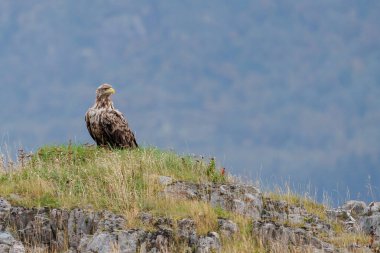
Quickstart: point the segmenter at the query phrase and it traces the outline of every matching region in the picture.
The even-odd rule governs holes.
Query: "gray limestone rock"
[[[321,220],[318,216],[308,213],[303,206],[299,206],[291,205],[284,201],[271,200],[267,197],[264,201],[264,205],[261,217],[263,221],[275,221],[279,224],[286,224],[294,226],[303,227],[304,229],[313,233],[322,233],[332,235],[333,231],[331,230],[331,226],[325,221]]]
[[[179,239],[183,241],[188,243],[189,246],[192,246],[196,244],[198,239],[197,238],[196,225],[194,221],[194,220],[187,218],[183,219],[182,219],[177,222],[178,229],[178,233]]]
[[[209,202],[213,207],[217,207],[256,219],[260,219],[260,216],[262,208],[262,193],[255,187],[250,185],[238,184],[225,184],[221,185],[215,184],[216,185],[208,184],[199,184],[179,181],[171,184],[166,187],[163,193],[167,196],[170,196],[175,198],[194,199]]]
[[[221,252],[221,244],[219,236],[219,234],[215,232],[210,232],[205,236],[201,236],[198,240],[197,246],[195,252],[198,253],[206,253],[217,252]]]
[[[26,252],[25,249],[24,245],[19,241],[16,241],[15,244],[12,245],[9,250],[9,253],[24,253]]]
[[[380,214],[374,214],[370,216],[362,216],[359,220],[359,225],[363,232],[367,234],[373,234],[376,236],[380,237]]]
[[[259,237],[263,244],[269,247],[273,243],[280,243],[283,245],[289,245],[298,247],[303,246],[315,249],[316,250],[322,250],[325,252],[334,252],[334,247],[331,245],[323,242],[305,229],[299,228],[288,227],[271,222],[253,221],[253,234]]]
[[[27,225],[23,231],[23,235],[26,239],[28,241],[34,242],[38,242],[42,244],[49,244],[54,240],[54,236],[51,227],[49,218],[47,214],[48,213],[42,212],[40,214],[36,214],[33,219],[29,221]]]
[[[138,249],[142,243],[145,239],[146,235],[146,232],[142,230],[138,229],[131,229],[133,230],[124,231],[120,231],[116,233],[118,241],[119,251],[121,253],[132,253],[137,252]]]
[[[101,231],[96,232],[93,236],[89,235],[82,237],[78,249],[78,253],[90,253],[94,252],[101,253],[115,252],[124,253],[132,253],[137,252],[140,245],[144,239],[146,235],[145,231],[139,230],[125,230],[121,231],[116,231],[112,232],[106,231],[101,232]]]
[[[350,215],[348,211],[347,213],[347,210],[343,210],[342,208],[339,208],[335,209],[330,209],[326,211],[326,213],[327,217],[331,220],[338,221],[347,221],[345,220],[350,219]]]
[[[7,253],[9,253],[10,249],[10,246],[9,246],[5,244],[0,244],[0,252]]]
[[[38,209],[33,208],[29,209],[19,207],[11,208],[10,220],[12,225],[16,227],[21,240],[40,244],[33,246],[43,247],[47,246],[51,250],[61,250],[68,246],[72,249],[77,249],[83,240],[87,236],[93,235],[97,232],[109,232],[118,231],[124,229],[126,221],[122,216],[114,214],[108,211],[97,212],[95,211],[79,209],[74,209],[70,211],[57,209],[42,208]]]
[[[262,195],[260,191],[256,188],[250,185],[234,184],[226,185],[214,186],[211,191],[210,196],[210,204],[215,207],[220,207],[225,210],[235,212],[242,215],[250,217],[254,219],[260,219],[263,204],[262,203]]]
[[[147,252],[173,252],[170,249],[173,243],[174,238],[174,234],[172,229],[166,228],[162,229],[160,229],[157,231],[148,233],[142,246]]]
[[[365,202],[361,201],[353,200],[348,200],[342,207],[342,209],[350,212],[351,215],[355,218],[356,218],[361,215],[363,215],[367,206]]]
[[[90,235],[95,233],[97,229],[97,225],[100,218],[98,213],[91,211],[80,209],[75,209],[70,212],[68,222],[68,226],[67,230],[68,230],[69,247],[76,248],[79,246],[81,239],[84,235]]]
[[[6,232],[2,231],[4,232],[0,232],[0,244],[11,246],[16,242],[16,241],[12,235],[10,233]]]
[[[48,246],[51,248],[56,247],[55,233],[52,228],[51,223],[51,218],[49,214],[50,210],[47,208],[34,208],[12,207],[10,214],[10,222],[11,226],[17,229],[18,235],[23,242],[30,242],[33,244],[39,244],[43,247]],[[31,245],[34,246],[39,246],[37,245]]]
[[[118,246],[116,237],[114,234],[107,232],[98,232],[91,236],[87,236],[82,238],[79,245],[78,250],[79,252],[88,253],[92,252],[103,253],[114,252],[116,251]]]
[[[370,215],[378,213],[380,213],[380,202],[371,202],[365,210],[365,215]]]
[[[222,218],[218,218],[218,226],[221,233],[225,236],[229,237],[237,233],[238,231],[238,227],[236,223],[230,220]]]
[[[2,198],[0,198],[0,231],[5,231],[9,223],[9,220],[11,207],[10,203],[6,200]]]
[[[60,250],[65,248],[68,240],[68,236],[66,232],[68,226],[69,212],[68,210],[52,209],[50,212],[50,226],[54,236],[54,240],[51,243],[53,248],[57,250]]]
[[[208,194],[208,189],[210,186],[202,184],[197,184],[189,182],[178,181],[169,185],[164,189],[163,193],[165,196],[169,196],[174,198],[185,199],[190,199],[207,201],[208,199],[207,192]]]
[[[99,221],[97,225],[97,230],[106,231],[111,232],[124,229],[126,225],[126,220],[123,216],[114,214],[114,213],[107,211],[103,211],[102,213],[101,211],[101,216]]]
[[[0,252],[5,253],[25,253],[25,249],[22,243],[21,242],[16,240],[10,233],[5,231],[1,231],[0,234]]]

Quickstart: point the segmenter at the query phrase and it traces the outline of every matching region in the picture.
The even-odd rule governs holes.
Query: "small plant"
[[[214,208],[214,210],[218,217],[221,218],[227,219],[230,218],[230,213],[225,210],[219,206],[218,206]]]
[[[213,158],[211,158],[207,169],[206,173],[209,178],[211,178],[215,175],[216,171],[216,166],[215,159]]]
[[[222,167],[221,171],[217,171],[216,166],[215,158],[211,158],[208,166],[206,172],[206,174],[209,180],[215,183],[221,183],[226,182],[225,169],[223,168]]]

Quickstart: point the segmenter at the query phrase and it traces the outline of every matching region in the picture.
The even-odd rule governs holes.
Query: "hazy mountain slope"
[[[75,1],[43,1],[36,3],[17,1],[4,1],[0,3],[0,32],[1,120],[0,130],[3,142],[13,147],[21,144],[29,150],[46,143],[61,143],[71,139],[81,142],[90,142],[83,120],[84,113],[93,102],[94,90],[101,82],[110,82],[116,89],[115,103],[127,116],[139,139],[143,144],[175,149],[180,152],[215,155],[221,163],[234,172],[254,178],[258,175],[266,182],[290,177],[292,182],[316,186],[320,193],[324,188],[340,199],[345,198],[346,186],[350,186],[351,197],[371,198],[367,193],[368,176],[373,186],[380,185],[380,132],[378,128],[380,120],[380,76],[379,71],[380,44],[379,17],[380,3],[373,1],[326,1],[294,3],[290,1],[242,1],[235,3],[224,1],[169,1],[153,3],[149,1],[92,1],[91,5]]]

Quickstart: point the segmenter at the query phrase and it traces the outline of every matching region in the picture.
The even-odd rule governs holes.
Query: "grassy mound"
[[[21,169],[8,173],[0,174],[0,195],[7,196],[16,194],[21,197],[13,200],[14,204],[29,206],[42,206],[72,208],[78,206],[91,206],[95,209],[108,209],[121,213],[135,209],[140,209],[147,205],[147,201],[163,188],[157,182],[158,176],[165,175],[177,180],[182,180],[194,182],[215,181],[221,181],[226,180],[211,166],[216,166],[201,160],[197,160],[187,156],[182,157],[170,152],[166,152],[153,148],[126,150],[109,150],[101,148],[70,145],[66,146],[47,146],[39,149],[29,162],[25,163]]]
[[[7,198],[12,204],[28,207],[38,207],[71,208],[78,207],[99,210],[106,209],[125,216],[128,221],[128,227],[137,228],[154,229],[143,224],[138,217],[140,212],[146,211],[156,215],[169,217],[175,220],[191,217],[197,224],[197,233],[202,234],[218,230],[217,218],[221,217],[230,219],[237,223],[240,231],[232,238],[222,237],[223,252],[267,252],[259,241],[252,234],[252,220],[248,218],[217,208],[212,207],[207,203],[194,200],[181,200],[164,197],[160,193],[165,187],[159,183],[159,176],[167,176],[177,180],[183,180],[197,183],[210,182],[220,183],[229,181],[216,166],[214,160],[197,159],[189,156],[180,156],[172,152],[164,151],[154,148],[142,148],[131,150],[111,150],[81,145],[64,145],[60,146],[46,146],[41,148],[27,161],[22,161],[18,164],[19,168],[15,168],[9,171],[0,170],[0,196]],[[284,193],[267,193],[266,196],[273,200],[283,200],[292,205],[305,207],[308,212],[317,215],[321,220],[326,220],[325,207],[307,198],[304,198],[290,192]],[[352,240],[365,242],[369,238],[345,233],[338,224],[331,224],[336,227],[336,236],[327,240],[338,246],[345,246]]]
[[[177,219],[190,217],[197,223],[197,233],[202,234],[217,230],[217,217],[231,218],[240,225],[241,231],[237,238],[222,238],[225,252],[253,252],[258,249],[250,232],[251,220],[212,206],[206,203],[198,201],[182,200],[166,198],[158,195],[165,187],[159,183],[159,176],[167,176],[174,179],[200,183],[205,182],[227,182],[227,178],[216,168],[214,160],[195,159],[189,156],[180,156],[172,152],[164,151],[154,148],[142,148],[131,150],[111,150],[80,145],[66,145],[61,146],[46,146],[39,149],[28,162],[22,162],[23,166],[10,172],[0,173],[0,196],[6,197],[13,205],[32,207],[72,208],[76,207],[89,208],[97,210],[106,209],[124,215],[128,221],[128,227],[144,227],[138,218],[138,214],[142,211],[147,211],[153,214]]]

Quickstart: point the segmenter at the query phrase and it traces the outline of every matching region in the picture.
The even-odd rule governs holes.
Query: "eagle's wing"
[[[110,111],[106,111],[102,116],[101,122],[103,129],[107,136],[107,142],[113,146],[118,147],[132,147],[130,148],[138,147],[134,134],[130,129],[127,122],[122,113],[116,110],[112,110]]]
[[[94,138],[95,142],[96,140],[94,133],[93,134],[92,130],[89,114],[91,112],[87,111],[85,115],[85,119],[87,128],[89,133],[93,140]]]

